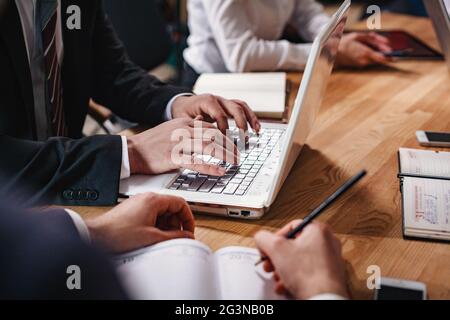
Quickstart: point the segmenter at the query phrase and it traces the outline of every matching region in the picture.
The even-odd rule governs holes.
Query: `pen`
[[[435,176],[427,175],[409,174],[398,174],[398,178],[406,178],[404,177],[417,178],[432,179],[439,180],[450,180],[450,177]]]
[[[338,189],[315,209],[295,228],[289,232],[286,236],[287,239],[293,239],[307,226],[312,222],[329,206],[338,198],[353,186],[357,182],[365,176],[367,172],[363,170],[349,180]],[[269,258],[262,256],[261,259],[254,265],[256,266],[260,264]]]

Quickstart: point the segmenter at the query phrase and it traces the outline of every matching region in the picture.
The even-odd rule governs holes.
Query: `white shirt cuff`
[[[172,112],[172,106],[174,102],[178,97],[185,96],[191,96],[194,94],[190,93],[182,93],[173,97],[169,102],[166,107],[164,117],[164,121],[168,121],[173,119]]]
[[[347,300],[347,299],[339,295],[331,293],[323,293],[325,294],[320,294],[312,297],[307,300]]]
[[[120,180],[122,180],[130,177],[131,173],[130,167],[128,150],[127,139],[125,136],[121,136],[122,142],[122,160],[120,176]]]
[[[79,214],[74,211],[69,209],[65,209],[65,210],[69,215],[73,221],[74,224],[83,241],[87,243],[91,243],[91,239],[89,231],[86,224]]]

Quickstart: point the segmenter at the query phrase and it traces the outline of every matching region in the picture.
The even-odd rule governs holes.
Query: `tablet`
[[[429,46],[419,39],[409,33],[405,31],[399,30],[382,30],[378,31],[361,31],[364,32],[375,32],[389,39],[393,52],[384,55],[398,59],[408,59],[431,60],[443,60],[443,55],[439,52]]]

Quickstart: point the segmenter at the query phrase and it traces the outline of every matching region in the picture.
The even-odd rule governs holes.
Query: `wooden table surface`
[[[319,220],[328,223],[343,243],[343,253],[347,263],[351,289],[355,298],[370,299],[374,293],[367,289],[367,268],[372,265],[380,266],[382,275],[426,282],[431,299],[450,299],[450,244],[404,240],[402,236],[401,198],[399,190],[397,152],[400,147],[420,148],[415,139],[415,130],[450,131],[450,75],[444,62],[422,62],[412,61],[394,63],[390,67],[376,68],[365,70],[338,70],[333,73],[315,129],[289,176],[270,212],[262,220],[250,222],[197,215],[196,237],[215,250],[228,245],[255,246],[252,237],[255,232],[263,228],[274,231],[292,220],[304,217],[326,197],[346,180],[363,168],[368,170],[368,176],[336,202]],[[411,32],[432,46],[438,48],[436,39],[430,22],[426,19],[388,14],[384,14],[382,20],[383,29],[401,28]],[[74,208],[85,217],[103,213],[107,208]],[[289,74],[295,88],[299,86],[299,74]],[[290,99],[291,106],[297,90],[293,90]]]

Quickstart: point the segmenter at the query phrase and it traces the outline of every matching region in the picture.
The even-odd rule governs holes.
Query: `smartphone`
[[[375,289],[375,300],[426,300],[427,294],[426,286],[424,283],[390,278],[381,278],[380,289]]]
[[[416,133],[417,140],[422,146],[441,147],[450,147],[450,133],[440,132],[418,131]]]

